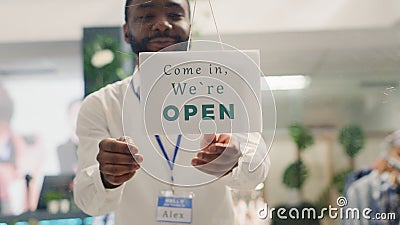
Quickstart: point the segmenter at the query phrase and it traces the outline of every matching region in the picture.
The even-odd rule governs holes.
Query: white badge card
[[[223,133],[262,132],[262,122],[259,62],[260,58],[258,50],[248,50],[246,51],[199,51],[177,52],[144,52],[139,54],[139,71],[141,83],[140,92],[144,125],[148,134],[180,134]]]
[[[157,210],[156,221],[158,222],[177,223],[192,224],[192,206],[193,194],[191,193],[172,194],[172,191],[163,191],[158,198],[157,205]]]

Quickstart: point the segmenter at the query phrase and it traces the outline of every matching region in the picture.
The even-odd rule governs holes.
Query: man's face
[[[188,40],[190,27],[189,11],[189,7],[186,0],[133,0],[128,7],[128,22],[124,26],[125,41],[131,45],[132,51],[136,53],[147,51],[152,52],[158,51],[171,45]]]

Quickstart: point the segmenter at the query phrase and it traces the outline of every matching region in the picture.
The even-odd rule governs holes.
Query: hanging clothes
[[[343,192],[345,195],[346,198],[346,194],[349,188],[354,182],[367,175],[371,173],[373,169],[368,167],[354,171],[347,175],[345,183]]]
[[[351,218],[343,218],[342,223],[344,225],[399,225],[400,210],[399,187],[390,184],[389,180],[390,174],[386,172],[381,174],[374,170],[370,173],[353,182],[349,187],[346,194],[348,202],[348,206],[344,209],[345,215],[353,209],[358,209],[359,213],[359,217]],[[393,212],[396,218],[391,220],[385,219],[387,220],[374,219],[377,214],[382,215],[388,215]],[[371,209],[370,215],[372,219],[363,218],[362,211],[367,208]]]

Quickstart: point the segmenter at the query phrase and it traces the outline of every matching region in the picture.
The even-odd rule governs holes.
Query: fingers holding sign
[[[125,137],[122,137],[118,139],[103,139],[99,144],[99,152],[97,156],[97,160],[99,163],[99,168],[101,175],[102,181],[105,188],[115,188],[119,186],[133,177],[143,161],[142,155],[138,154],[138,150],[130,139]]]
[[[200,144],[201,150],[197,153],[196,157],[192,159],[191,164],[201,171],[205,173],[210,174],[216,176],[223,176],[229,173],[233,168],[237,166],[238,161],[242,154],[240,150],[240,146],[238,141],[230,135],[226,134],[221,134],[217,136],[216,134],[205,134]]]

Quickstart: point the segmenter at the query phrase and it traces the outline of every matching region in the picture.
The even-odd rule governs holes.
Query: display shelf
[[[84,219],[90,217],[90,216],[79,210],[75,210],[70,212],[65,213],[61,213],[51,214],[48,211],[44,210],[37,210],[39,211],[27,212],[19,215],[5,216],[0,216],[0,224],[4,223],[9,224],[13,224],[17,222],[26,222],[32,220],[40,221],[49,220],[71,219],[72,218]]]

